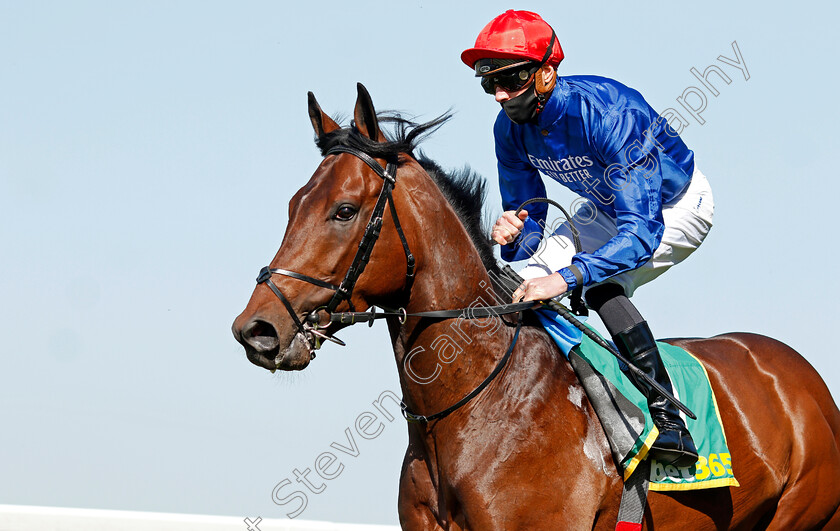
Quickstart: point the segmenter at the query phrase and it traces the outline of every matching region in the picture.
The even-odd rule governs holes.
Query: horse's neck
[[[512,330],[506,323],[512,321],[510,316],[473,320],[460,317],[448,319],[423,319],[409,318],[403,326],[392,326],[392,339],[404,395],[409,406],[423,414],[429,414],[445,408],[456,402],[479,384],[491,372],[512,339]],[[433,310],[448,310],[499,304],[483,266],[469,270],[469,266],[455,258],[450,267],[442,262],[432,271],[428,270],[418,273],[407,309],[408,313]]]
[[[526,453],[536,451],[532,444],[550,444],[553,449],[579,448],[587,457],[559,467],[553,473],[568,483],[576,480],[582,469],[599,476],[609,469],[609,448],[600,425],[571,366],[544,329],[536,324],[523,326],[512,354],[505,367],[479,395],[443,420],[409,425],[410,446],[425,463],[437,484],[448,481],[459,475],[458,463],[473,463],[459,458],[473,446],[458,443],[465,433],[474,434],[486,433],[487,441],[506,441]],[[411,413],[429,416],[449,408],[473,391],[490,375],[514,340],[516,316],[500,316],[476,320],[459,318],[442,320],[410,319],[402,326],[394,318],[389,321],[404,400]],[[455,253],[465,242],[438,238],[438,247],[422,249],[424,262],[413,287],[407,310],[411,312],[493,305],[508,302],[495,295],[490,277],[475,252]],[[533,434],[533,443],[510,442],[523,433]]]
[[[457,463],[471,463],[482,466],[471,459],[461,459],[463,454],[475,451],[474,444],[459,444],[466,433],[492,444],[510,445],[514,453],[536,452],[532,444],[546,445],[558,451],[582,453],[587,458],[575,459],[560,468],[553,468],[551,473],[566,482],[575,480],[581,470],[609,471],[609,448],[601,428],[582,387],[567,360],[541,327],[530,324],[522,328],[514,351],[506,366],[480,394],[443,420],[409,426],[410,445],[416,449],[415,455],[424,460],[436,482],[453,481],[462,470]],[[401,335],[401,347],[404,360],[410,360],[414,373],[431,378],[428,382],[414,382],[404,363],[399,366],[404,399],[411,412],[428,416],[444,410],[465,397],[488,376],[509,345],[514,330],[504,324],[493,334],[488,334],[489,329],[463,329],[469,336],[469,344],[454,331],[457,326],[452,323],[440,323],[425,330]],[[446,358],[449,340],[463,343],[463,350],[447,364],[440,361]],[[533,442],[511,441],[524,436]],[[436,348],[431,346],[437,340]]]
[[[544,329],[531,323],[522,327],[514,350],[505,367],[481,393],[443,420],[409,425],[409,444],[415,457],[424,461],[436,485],[453,485],[462,474],[470,475],[469,467],[484,467],[492,464],[463,458],[465,453],[475,452],[475,439],[469,444],[462,443],[465,435],[490,444],[504,445],[511,450],[511,462],[516,462],[518,456],[545,452],[570,453],[578,452],[580,456],[548,470],[557,486],[572,484],[581,479],[610,474],[616,478],[607,440],[582,386],[567,360]],[[404,399],[411,413],[429,416],[449,408],[471,392],[490,374],[511,343],[514,328],[501,324],[494,333],[490,327],[477,328],[467,320],[451,320],[421,328],[402,329],[395,344]],[[429,380],[419,382],[412,379],[409,370]],[[534,446],[548,445],[537,451]]]
[[[445,409],[459,401],[482,383],[500,362],[514,341],[516,315],[506,315],[477,319],[456,318],[442,320],[410,319],[404,326],[392,328],[392,338],[405,401],[413,413],[429,415]],[[509,303],[509,296],[499,295],[493,287],[493,280],[477,257],[461,256],[442,260],[418,278],[411,295],[408,312],[488,306]],[[545,383],[547,377],[554,380],[550,390],[545,386],[540,387],[541,399],[552,399],[548,395],[568,394],[570,386],[579,385],[566,360],[541,327],[523,326],[509,364],[492,385],[506,385],[520,399],[539,383]],[[528,364],[512,363],[516,359],[526,357]]]
[[[405,402],[413,413],[429,416],[452,406],[479,386],[500,362],[514,339],[516,316],[509,315],[475,319],[458,318],[441,320],[409,318],[403,326],[392,319],[389,323]],[[418,260],[417,273],[406,308],[409,313],[432,310],[443,310],[510,303],[510,295],[497,295],[490,275],[485,268],[467,233],[451,209],[434,196],[427,205],[424,194],[417,193],[399,198],[406,203],[415,202],[415,212],[435,212],[434,216],[412,218],[412,249]],[[509,363],[490,385],[512,390],[511,400],[530,400],[534,403],[556,400],[573,407],[566,398],[572,388],[574,397],[580,396],[579,384],[567,361],[541,328],[524,326]],[[465,411],[474,406],[477,399],[464,407]]]

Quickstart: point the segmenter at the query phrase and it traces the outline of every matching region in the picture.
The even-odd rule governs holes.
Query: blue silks
[[[662,206],[672,200],[688,187],[694,167],[694,154],[660,115],[652,109],[638,92],[611,79],[592,76],[570,76],[560,78],[536,123],[516,125],[501,111],[494,127],[502,203],[505,210],[514,210],[527,199],[547,196],[541,174],[555,180],[589,201],[599,215],[606,215],[617,221],[618,234],[600,248],[576,255],[572,262],[581,271],[584,285],[594,284],[621,273],[638,267],[649,260],[661,240],[664,229]],[[501,256],[506,262],[528,259],[538,247],[546,226],[547,204],[535,204],[528,207],[529,217],[521,236],[515,243],[501,248]],[[563,274],[564,278],[574,283],[574,276]]]

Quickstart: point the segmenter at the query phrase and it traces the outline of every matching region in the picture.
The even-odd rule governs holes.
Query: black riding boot
[[[648,399],[648,404],[653,420],[659,431],[659,436],[650,449],[656,459],[666,464],[672,464],[678,467],[692,466],[699,459],[695,445],[677,408],[673,404],[658,393],[641,378],[634,377],[631,372],[631,377],[636,385]],[[644,321],[612,336],[620,352],[647,375],[665,389],[673,394],[672,385],[662,361],[653,336],[646,322]]]
[[[622,287],[612,282],[591,287],[586,294],[586,299],[589,306],[598,313],[622,355],[632,362],[646,374],[668,391],[673,392],[670,380],[663,365],[653,336],[646,322],[635,307],[625,295]],[[645,381],[635,377],[631,373],[632,381],[648,399],[649,408],[654,422],[660,433],[652,448],[652,453],[657,460],[678,466],[690,466],[697,461],[696,447],[677,409],[673,404],[651,389]]]

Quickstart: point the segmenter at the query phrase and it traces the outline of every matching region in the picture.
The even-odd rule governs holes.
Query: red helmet
[[[564,54],[551,26],[534,12],[509,10],[489,22],[479,34],[473,47],[462,52],[461,60],[472,69],[480,58],[528,59],[545,63],[555,67],[563,60]],[[552,49],[548,50],[549,45]]]

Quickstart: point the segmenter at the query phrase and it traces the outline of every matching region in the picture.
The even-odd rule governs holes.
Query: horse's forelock
[[[356,148],[372,156],[397,161],[401,152],[413,156],[413,152],[417,145],[427,136],[436,130],[452,117],[452,113],[446,113],[434,119],[424,123],[417,123],[403,117],[398,113],[390,111],[376,114],[381,125],[390,126],[390,130],[382,130],[388,140],[384,142],[377,142],[360,133],[353,122],[350,126],[341,128],[316,138],[316,143],[323,157],[333,147],[340,146]]]

